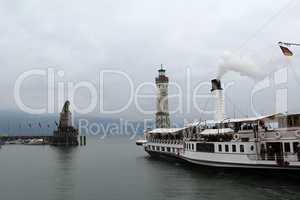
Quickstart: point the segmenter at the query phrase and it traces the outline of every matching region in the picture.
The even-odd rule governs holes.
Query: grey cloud
[[[115,69],[124,71],[131,77],[135,83],[153,82],[158,64],[165,63],[170,80],[178,82],[185,89],[184,71],[187,66],[191,68],[193,85],[202,81],[208,81],[216,76],[218,61],[225,51],[230,51],[242,56],[250,56],[260,60],[263,66],[282,65],[280,58],[280,51],[276,45],[278,40],[299,41],[299,30],[298,21],[300,4],[296,1],[287,0],[278,2],[271,0],[263,1],[221,1],[217,0],[209,1],[184,1],[178,0],[154,1],[136,0],[124,1],[120,0],[82,1],[58,1],[12,0],[0,2],[0,64],[4,70],[1,81],[0,93],[2,97],[2,105],[6,108],[16,109],[12,94],[14,82],[19,74],[28,69],[53,67],[58,70],[64,70],[66,80],[74,81],[88,80],[97,85],[99,80],[99,72],[104,69]],[[254,81],[245,77],[241,77],[234,73],[230,73],[223,77],[224,83],[233,80],[241,86],[232,89],[232,99],[238,105],[248,105],[248,98],[238,98],[233,94],[238,93],[248,97]],[[126,83],[117,77],[107,78],[106,86],[110,93],[106,98],[111,106],[121,104],[126,101],[127,89]],[[34,99],[44,99],[42,89],[33,84],[26,89],[26,95],[42,98],[33,98],[28,101],[35,105],[43,102]],[[141,119],[141,115],[133,106],[119,115],[130,118]],[[292,62],[295,66],[300,64],[299,60],[300,50],[295,50],[295,55]],[[85,105],[85,95],[79,93],[78,102]],[[194,111],[187,115],[191,118],[196,118],[201,114]],[[154,102],[145,99],[144,106],[153,107]],[[247,112],[247,106],[242,106],[242,111]],[[292,88],[298,87],[295,82]],[[295,93],[294,98],[300,98]],[[179,113],[173,117],[183,115]],[[284,11],[280,12],[283,7]]]

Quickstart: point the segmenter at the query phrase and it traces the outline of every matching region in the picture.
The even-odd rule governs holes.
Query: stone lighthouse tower
[[[164,67],[161,64],[161,68],[158,70],[159,74],[158,77],[155,78],[155,80],[157,88],[157,101],[156,108],[157,106],[156,119],[156,128],[170,128],[170,121],[168,107],[168,84],[169,80],[167,76],[165,74],[166,70],[162,68]]]

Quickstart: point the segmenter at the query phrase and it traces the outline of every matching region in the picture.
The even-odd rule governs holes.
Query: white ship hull
[[[266,157],[265,160],[259,160],[256,154],[250,153],[245,149],[246,152],[244,154],[240,153],[215,153],[197,152],[184,149],[184,144],[178,144],[152,143],[151,142],[144,145],[146,151],[149,155],[157,157],[166,158],[176,158],[170,160],[179,160],[190,163],[198,165],[213,167],[232,168],[257,169],[264,169],[287,170],[300,170],[300,161],[298,161],[297,155],[290,156],[289,159],[287,157],[284,161],[289,164],[284,165],[280,165],[276,159],[268,161]]]

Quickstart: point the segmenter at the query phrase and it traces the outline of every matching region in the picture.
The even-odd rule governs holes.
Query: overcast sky
[[[89,81],[98,87],[101,70],[122,70],[133,80],[135,90],[142,82],[153,82],[160,64],[163,63],[172,82],[178,83],[188,95],[193,94],[193,87],[199,83],[216,77],[218,72],[218,64],[226,51],[243,58],[251,59],[256,66],[256,71],[273,69],[288,66],[293,68],[289,73],[289,106],[293,112],[300,112],[298,101],[299,97],[300,57],[300,48],[292,48],[295,54],[288,62],[284,59],[277,45],[277,41],[300,42],[299,34],[300,2],[295,0],[263,0],[240,1],[232,0],[223,1],[219,0],[163,0],[103,0],[69,1],[53,0],[49,1],[41,0],[1,0],[0,5],[0,64],[2,68],[0,83],[0,90],[1,100],[0,109],[20,110],[15,102],[14,93],[15,82],[20,74],[31,69],[46,69],[51,66],[55,71],[64,70],[64,77],[56,77],[55,89],[58,81],[71,82]],[[229,72],[222,79],[223,83],[234,82],[226,95],[230,97],[230,104],[226,100],[228,116],[238,112],[253,115],[249,108],[251,91],[259,81],[252,78]],[[129,96],[129,83],[124,77],[108,74],[105,78],[103,95],[105,108],[114,109],[127,103]],[[40,107],[47,104],[47,88],[45,77],[31,77],[22,84],[22,97],[27,106]],[[274,89],[261,92],[257,96],[256,103],[261,113],[274,112],[272,96]],[[136,106],[132,104],[125,110],[117,114],[107,114],[99,113],[99,103],[92,114],[109,117],[121,117],[133,119],[140,119],[151,114],[145,115],[137,111]],[[78,107],[86,107],[91,100],[88,92],[83,89],[76,93],[75,102]],[[173,118],[184,116],[188,118],[199,118],[200,113],[192,107],[172,115]],[[141,106],[146,109],[155,108],[155,99],[145,99],[140,101]],[[191,90],[186,90],[186,69],[191,71]],[[143,87],[143,93],[155,94],[155,87]],[[55,95],[55,108],[62,106],[64,98],[57,101]],[[170,99],[170,107],[178,105],[178,100]],[[185,106],[189,103],[189,98],[182,98]],[[176,89],[171,87],[169,93],[176,93]],[[205,100],[198,103],[207,105]],[[235,110],[231,104],[237,104]],[[209,87],[202,91],[209,92]],[[271,98],[271,103],[265,99]]]

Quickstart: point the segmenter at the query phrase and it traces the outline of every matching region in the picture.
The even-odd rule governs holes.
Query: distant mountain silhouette
[[[53,132],[57,127],[56,122],[59,123],[59,114],[50,114],[34,115],[16,111],[0,111],[0,135],[19,136],[48,136],[53,134]],[[74,125],[77,129],[79,126],[79,119],[82,125],[86,125],[87,129],[85,128],[80,129],[80,134],[84,135],[95,135],[104,136],[123,135],[130,136],[134,134],[137,135],[142,135],[144,130],[144,123],[137,121],[127,121],[123,119],[104,118],[100,117],[90,116],[81,116],[77,115],[74,120]],[[153,123],[146,125],[152,127],[153,127]]]

